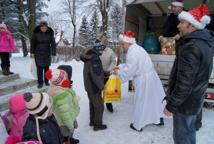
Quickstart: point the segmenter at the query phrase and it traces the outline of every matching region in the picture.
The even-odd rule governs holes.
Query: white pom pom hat
[[[178,16],[179,20],[183,20],[187,21],[192,24],[195,28],[200,29],[206,28],[205,27],[206,25],[210,23],[211,20],[209,16],[208,17],[209,13],[209,10],[207,6],[203,3],[200,4],[200,5],[187,12],[186,11],[182,11]]]

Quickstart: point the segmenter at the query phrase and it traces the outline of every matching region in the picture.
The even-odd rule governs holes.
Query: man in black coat
[[[178,40],[179,39],[179,35],[176,34],[179,34],[179,29],[178,31],[177,25],[179,24],[178,15],[182,10],[183,12],[183,2],[180,0],[175,0],[177,1],[173,1],[169,7],[169,8],[171,12],[171,13],[167,18],[166,22],[164,24],[162,34],[163,37],[174,37]]]
[[[167,92],[167,104],[163,112],[168,116],[173,115],[173,137],[175,144],[196,144],[196,125],[195,125],[198,113],[201,111],[203,105],[204,97],[205,92],[208,86],[208,82],[212,71],[213,61],[214,34],[213,32],[203,28],[210,22],[210,17],[208,17],[208,9],[206,5],[200,4],[198,7],[188,12],[184,11],[180,13],[178,17],[180,21],[178,28],[180,32],[180,36],[183,38],[178,50],[174,64],[170,75]]]
[[[48,25],[46,21],[41,21],[39,26],[36,27],[32,36],[31,41],[31,45],[30,49],[31,57],[35,58],[36,65],[37,69],[38,85],[38,88],[42,88],[43,84],[44,81],[45,83],[45,85],[49,86],[49,82],[48,81],[45,77],[44,75],[47,70],[48,70],[51,63],[51,55],[54,56],[56,55],[56,45],[54,37],[54,30],[53,32],[52,28],[48,27]]]

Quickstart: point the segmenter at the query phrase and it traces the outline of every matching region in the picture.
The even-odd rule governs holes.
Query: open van
[[[161,35],[162,29],[167,17],[170,13],[168,7],[171,3],[173,1],[169,0],[133,0],[127,4],[126,7],[125,29],[126,30],[131,30],[136,34],[137,38],[137,43],[142,46],[143,46],[145,34],[148,30],[154,32],[157,37]],[[150,53],[151,58],[153,62],[155,68],[158,74],[164,85],[167,85],[168,78],[175,58],[175,55],[164,55],[157,53]],[[184,9],[187,10],[191,9],[195,7],[200,4],[203,0],[183,0],[184,4]],[[214,15],[214,0],[207,0],[206,3],[209,8],[213,23]],[[210,85],[214,84],[214,68],[211,77],[209,81]],[[214,89],[210,88],[208,88],[207,92],[211,93],[214,93]],[[212,25],[212,26],[214,30],[214,25]]]

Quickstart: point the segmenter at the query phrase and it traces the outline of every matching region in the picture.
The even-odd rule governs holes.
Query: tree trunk
[[[19,28],[19,32],[23,34],[24,36],[25,32],[26,30],[27,32],[27,24],[24,19],[22,15],[24,10],[23,1],[24,0],[17,0],[17,4],[19,5],[17,5],[19,12],[19,20],[21,24]],[[22,36],[20,36],[20,37],[22,44],[23,55],[24,57],[28,55],[28,53],[26,41],[24,37]]]
[[[107,10],[109,7],[109,0],[98,0],[96,1],[100,11],[102,18],[102,31],[103,33],[107,33],[108,27],[108,14]]]
[[[101,13],[102,17],[102,27],[103,33],[107,33],[108,27],[108,12],[107,14],[106,10],[105,10],[101,12],[102,14]]]
[[[21,36],[22,48],[23,52],[23,56],[26,57],[28,54],[27,46],[25,38]]]
[[[30,14],[29,19],[29,37],[31,37],[33,33],[34,27],[35,29],[36,19],[36,1],[34,0],[27,0],[28,4],[29,14]]]
[[[72,22],[74,30],[73,35],[73,45],[71,46],[75,47],[76,35],[76,10],[75,1],[77,0],[73,0],[73,13]]]

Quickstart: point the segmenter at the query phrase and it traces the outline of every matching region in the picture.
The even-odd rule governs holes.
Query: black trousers
[[[1,66],[2,70],[6,68],[9,68],[10,66],[10,53],[8,52],[0,52],[1,64]]]
[[[90,119],[90,123],[93,123],[95,125],[102,125],[103,119],[103,113],[104,109],[103,100],[101,94],[102,92],[101,91],[95,94],[92,94],[88,93],[89,103]]]
[[[38,66],[37,64],[37,72],[38,84],[43,84],[43,82],[48,83],[48,79],[45,78],[45,73],[49,68],[49,66]]]

